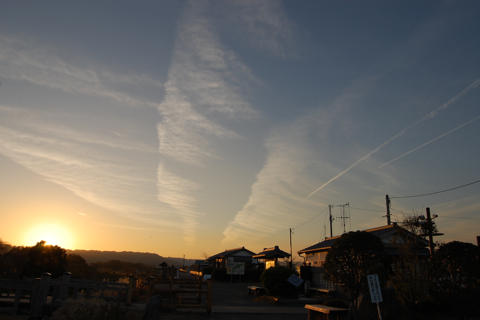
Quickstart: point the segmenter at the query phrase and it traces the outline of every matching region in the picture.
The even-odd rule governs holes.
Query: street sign
[[[369,286],[372,303],[376,303],[381,302],[383,301],[378,275],[376,274],[372,274],[374,275],[369,275],[367,276],[368,280],[368,284]]]
[[[303,279],[300,278],[294,274],[293,274],[286,280],[291,283],[297,287],[298,287],[302,284],[303,280]]]

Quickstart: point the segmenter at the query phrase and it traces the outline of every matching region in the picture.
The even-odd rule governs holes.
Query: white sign
[[[294,274],[293,274],[286,280],[291,283],[297,287],[298,287],[302,284],[303,280],[303,279],[300,278]]]
[[[367,276],[370,292],[372,303],[376,303],[381,302],[383,301],[378,275],[376,274],[372,274],[374,275],[369,275]]]
[[[226,266],[227,266],[227,274],[242,275],[246,274],[245,273],[245,263],[243,262],[234,262],[232,263],[228,262]]]

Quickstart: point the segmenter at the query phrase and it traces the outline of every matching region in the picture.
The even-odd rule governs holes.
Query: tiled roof
[[[316,244],[301,250],[297,252],[299,254],[317,251],[323,251],[328,249],[335,243],[336,239],[340,238],[342,236],[337,236],[329,238],[325,240]],[[380,238],[382,238],[390,234],[393,234],[397,232],[397,228],[401,228],[396,223],[392,223],[394,224],[363,230],[364,231],[371,233]],[[424,245],[428,245],[428,241],[421,239]],[[410,234],[414,237],[416,235]]]
[[[276,247],[269,248],[265,248],[264,251],[253,256],[253,258],[262,259],[267,259],[282,258],[286,258],[290,257],[290,254],[284,251],[280,250],[278,246],[274,246]]]
[[[229,249],[225,250],[225,251],[209,257],[208,260],[212,260],[213,259],[227,257],[240,251],[246,251],[254,255],[255,253],[247,249],[244,248],[246,247],[239,247],[241,248]]]

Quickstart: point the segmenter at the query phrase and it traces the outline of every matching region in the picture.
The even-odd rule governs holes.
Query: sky
[[[428,206],[442,235],[434,239],[439,242],[460,241],[475,243],[480,233],[480,102],[480,3],[476,1],[189,1],[7,1],[0,1],[0,239],[13,245],[30,246],[41,240],[69,249],[151,252],[174,257],[199,258],[242,246],[256,253],[277,245],[284,251],[299,251],[330,236],[328,205],[332,205],[332,235],[386,225],[386,194],[391,198],[392,221],[401,222],[407,215],[424,214]]]

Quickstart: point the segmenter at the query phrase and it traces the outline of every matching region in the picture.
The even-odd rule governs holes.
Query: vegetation
[[[42,273],[47,272],[51,273],[53,277],[58,277],[62,275],[65,270],[67,259],[65,250],[57,246],[46,245],[45,241],[38,242],[35,246],[29,247],[24,247],[10,246],[2,241],[0,247],[2,248],[0,254],[0,264],[3,268],[0,268],[0,276],[3,278],[21,278],[25,276],[28,277],[40,277]]]
[[[451,311],[460,319],[464,319],[469,315],[479,311],[478,302],[478,298],[480,295],[480,247],[467,243],[455,241],[449,243],[440,245],[432,259],[430,280],[433,297],[444,307]]]
[[[344,233],[334,244],[330,249],[327,254],[324,266],[324,278],[332,283],[341,284],[348,295],[351,303],[350,308],[350,316],[355,319],[357,318],[358,304],[360,296],[368,292],[367,276],[373,274],[378,274],[379,278],[382,282],[386,282],[387,274],[386,264],[387,258],[382,241],[376,236],[364,231]]]
[[[420,236],[429,233],[426,224],[420,224],[418,216],[414,215],[405,218],[403,222],[402,227],[397,229],[397,237],[393,240],[399,252],[398,258],[395,262],[396,266],[393,274],[389,280],[395,291],[398,299],[410,312],[411,318],[414,318],[417,312],[416,308],[429,300],[428,288],[429,282],[429,256],[426,252],[424,241]]]
[[[299,289],[295,286],[286,280],[293,274],[299,276],[298,272],[290,268],[282,266],[277,266],[264,270],[260,278],[264,287],[270,295],[290,298],[294,298],[298,297]]]
[[[66,270],[71,273],[73,278],[81,279],[100,280],[107,279],[111,281],[116,281],[121,278],[127,277],[132,274],[140,278],[146,278],[156,273],[155,267],[141,263],[136,263],[113,260],[88,264],[83,257],[77,254],[66,254],[66,250],[57,246],[46,245],[45,241],[40,241],[33,247],[12,246],[0,239],[0,278],[9,279],[20,279],[23,277],[40,277],[42,273],[49,272],[53,278],[61,277]]]
[[[52,320],[115,320],[121,318],[122,314],[120,307],[113,304],[106,303],[104,300],[94,298],[86,300],[71,302],[64,305],[57,309],[49,319]]]

